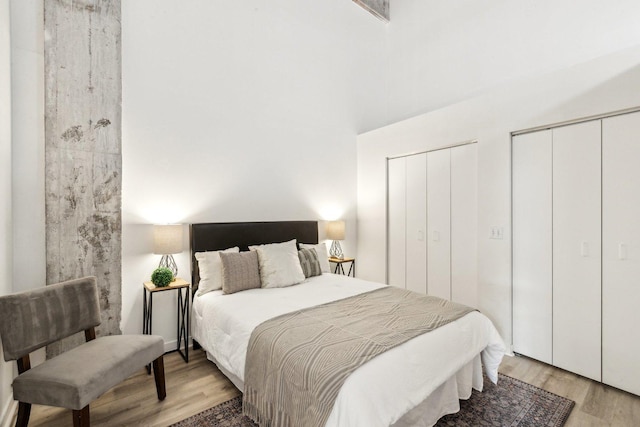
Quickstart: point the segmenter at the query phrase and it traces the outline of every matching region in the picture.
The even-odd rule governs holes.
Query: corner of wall
[[[0,424],[0,427],[12,427],[14,423],[14,419],[16,415],[18,405],[18,401],[12,400],[5,405],[3,409],[0,413],[0,420],[2,420],[2,424]]]
[[[0,234],[2,238],[0,242],[0,270],[4,272],[8,280],[0,281],[0,295],[5,295],[13,292],[13,275],[12,262],[13,255],[12,244],[13,240],[12,233],[13,224],[12,219],[12,191],[11,182],[12,164],[11,160],[12,146],[12,126],[3,126],[0,130],[0,198],[4,201],[0,208]],[[10,7],[10,0],[0,0],[0,94],[0,122],[10,124],[12,116],[11,58]],[[14,373],[12,364],[0,359],[0,418],[2,425],[6,425],[6,419],[12,419],[14,406],[11,385]]]

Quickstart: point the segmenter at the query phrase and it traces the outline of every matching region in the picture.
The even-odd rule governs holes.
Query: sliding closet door
[[[603,248],[602,331],[603,382],[640,396],[640,211],[640,113],[633,113],[603,120]]]
[[[513,137],[512,145],[513,263],[513,343],[514,351],[547,363],[552,363],[552,289],[553,284],[552,253],[552,132],[548,130]]]
[[[406,272],[405,268],[406,254],[406,241],[405,237],[406,221],[406,158],[388,159],[388,204],[387,202],[388,213],[388,284],[405,289]]]
[[[450,202],[450,149],[444,149],[427,153],[427,216],[428,234],[427,257],[427,294],[451,300],[451,269]]]
[[[406,284],[406,289],[425,294],[427,290],[427,250],[426,239],[427,215],[426,211],[427,199],[427,157],[426,153],[406,157]]]
[[[477,143],[451,148],[451,287],[451,297],[453,301],[474,307],[478,307],[477,294]]]
[[[601,377],[601,185],[601,121],[594,121],[553,129],[553,364],[559,367],[599,381]]]

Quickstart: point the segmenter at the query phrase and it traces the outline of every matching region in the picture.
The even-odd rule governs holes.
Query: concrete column
[[[121,75],[121,0],[48,0],[44,2],[45,16],[45,181],[47,284],[89,275],[97,276],[103,322],[98,329],[98,335],[120,334],[121,304]],[[80,334],[48,348],[49,357],[74,346],[85,338]]]
[[[373,14],[373,15],[386,22],[389,22],[390,18],[389,5],[389,0],[352,0],[358,4],[366,10]]]

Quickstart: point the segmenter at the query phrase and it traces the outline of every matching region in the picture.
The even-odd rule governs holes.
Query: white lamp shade
[[[154,254],[166,255],[169,254],[176,254],[182,252],[183,225],[179,224],[172,224],[170,225],[154,225]]]
[[[331,240],[345,240],[345,221],[329,221],[326,230],[327,234],[327,238]]]

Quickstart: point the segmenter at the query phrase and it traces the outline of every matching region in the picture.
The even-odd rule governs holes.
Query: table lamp
[[[332,240],[332,242],[329,253],[331,257],[342,259],[344,258],[343,252],[340,245],[339,240],[344,240],[345,236],[345,221],[328,221],[326,232],[327,232],[327,237]]]
[[[178,269],[172,254],[182,253],[183,226],[180,224],[172,224],[168,225],[154,225],[154,248],[153,253],[162,255],[159,265],[159,267],[165,267],[171,270],[175,278],[177,275]]]

